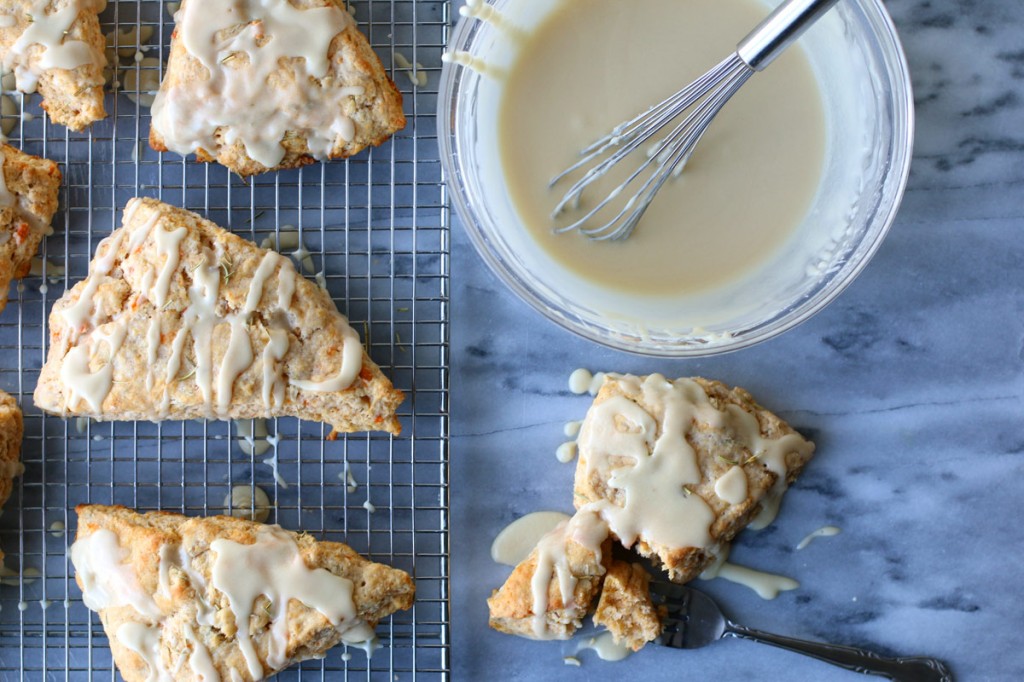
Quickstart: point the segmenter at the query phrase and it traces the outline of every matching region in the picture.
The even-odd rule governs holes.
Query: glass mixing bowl
[[[878,248],[893,221],[906,184],[913,140],[913,101],[907,65],[896,31],[880,0],[843,0],[798,41],[808,56],[822,92],[826,123],[826,151],[822,179],[809,211],[786,245],[763,267],[739,281],[700,294],[636,299],[574,276],[540,249],[524,228],[503,184],[497,134],[503,72],[514,63],[518,42],[509,27],[465,18],[455,27],[449,48],[464,61],[472,59],[476,69],[448,62],[441,74],[438,123],[442,159],[458,216],[482,258],[505,284],[534,308],[563,327],[603,345],[640,354],[681,357],[710,355],[746,347],[773,337],[805,321],[838,296],[863,269]],[[514,25],[526,31],[541,22],[558,1],[522,3],[511,0],[493,0],[492,5]]]

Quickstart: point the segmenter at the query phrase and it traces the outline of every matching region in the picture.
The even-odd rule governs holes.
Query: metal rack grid
[[[272,506],[269,522],[348,544],[365,556],[410,571],[418,587],[415,607],[383,621],[377,629],[383,647],[370,658],[356,650],[344,661],[341,648],[283,673],[279,679],[447,679],[449,667],[448,516],[448,366],[449,216],[437,150],[434,118],[441,53],[447,40],[451,3],[416,0],[355,0],[354,15],[404,95],[408,126],[386,145],[350,160],[241,180],[217,165],[200,165],[171,153],[157,154],[147,146],[149,109],[134,102],[162,67],[143,60],[150,56],[165,64],[173,21],[164,3],[154,0],[116,0],[101,15],[104,33],[152,27],[154,36],[144,42],[120,32],[113,47],[124,51],[115,77],[122,89],[107,96],[108,118],[79,135],[49,122],[38,107],[38,97],[4,91],[17,104],[10,144],[60,162],[64,178],[54,232],[41,246],[42,272],[12,286],[11,299],[0,317],[0,387],[16,396],[25,413],[24,470],[0,520],[0,538],[8,574],[0,585],[0,679],[115,679],[113,663],[99,619],[84,607],[66,555],[75,531],[75,504],[119,503],[142,510],[165,509],[198,516],[224,512],[224,499],[233,485],[257,485],[268,493]],[[295,228],[332,296],[364,337],[371,355],[407,396],[400,412],[404,435],[356,434],[327,442],[328,426],[291,419],[272,420],[266,425],[281,441],[265,453],[252,456],[242,451],[237,424],[228,422],[84,423],[42,415],[30,398],[47,350],[46,316],[54,301],[85,275],[97,243],[118,225],[125,201],[138,194],[194,210],[256,243]],[[427,85],[413,84],[402,57],[427,72]],[[351,492],[346,483],[348,468],[358,484]]]

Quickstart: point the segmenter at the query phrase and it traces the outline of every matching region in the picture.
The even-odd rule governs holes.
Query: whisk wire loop
[[[553,185],[568,175],[606,154],[605,158],[589,170],[570,187],[554,210],[552,216],[556,217],[571,205],[578,209],[582,194],[593,183],[606,175],[610,169],[648,142],[663,128],[688,110],[692,110],[670,133],[656,143],[643,162],[596,205],[571,224],[555,228],[556,234],[577,230],[593,240],[615,240],[629,237],[654,197],[672,175],[678,173],[689,159],[695,146],[716,114],[754,71],[734,53],[687,87],[629,121],[621,125],[583,151],[582,159],[552,180]],[[653,171],[614,217],[599,226],[583,227],[592,219],[653,167]]]
[[[785,0],[738,44],[736,51],[699,78],[663,101],[614,128],[610,133],[582,150],[580,160],[552,179],[548,187],[553,187],[568,176],[589,167],[561,198],[551,215],[554,220],[570,206],[579,210],[583,193],[594,183],[679,117],[689,111],[680,123],[660,141],[634,171],[582,217],[569,225],[554,228],[555,234],[577,230],[593,240],[621,240],[629,237],[658,192],[669,178],[680,173],[713,119],[725,104],[754,73],[765,68],[812,24],[836,4],[837,0]],[[612,219],[596,227],[584,226],[653,167],[653,171]]]

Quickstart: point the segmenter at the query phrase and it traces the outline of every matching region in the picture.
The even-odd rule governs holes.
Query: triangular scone
[[[577,509],[598,512],[624,546],[661,562],[673,581],[685,582],[697,576],[733,537],[760,514],[755,524],[770,524],[783,493],[811,457],[815,447],[778,417],[759,406],[745,390],[698,378],[669,380],[658,374],[643,377],[609,374],[583,422],[578,439],[578,458],[573,497]]]
[[[9,145],[0,144],[0,239],[0,312],[6,307],[11,279],[24,277],[30,270],[32,258],[36,255],[40,243],[45,235],[49,233],[52,218],[57,209],[61,174],[56,163],[49,160],[27,154]]]
[[[227,232],[195,214],[151,199],[132,199],[125,209],[122,226],[99,244],[87,278],[68,291],[54,306],[50,316],[50,351],[34,393],[35,404],[48,412],[107,420],[224,419],[289,416],[329,423],[337,431],[380,430],[398,434],[401,427],[394,413],[403,397],[366,354],[358,336],[323,289],[298,275],[291,260]]]
[[[593,618],[594,624],[604,626],[612,635],[615,642],[628,647],[634,651],[639,651],[645,644],[659,638],[663,628],[657,610],[652,601],[649,586],[651,577],[640,564],[613,559],[610,563],[602,585],[600,597]]]
[[[13,489],[13,480],[24,472],[24,467],[20,460],[20,452],[23,435],[23,420],[22,413],[13,396],[0,389],[0,509],[9,498]],[[3,563],[4,553],[0,548],[0,567]]]
[[[175,16],[175,25],[166,72],[152,109],[151,146],[158,151],[170,150],[184,155],[195,153],[200,162],[216,161],[242,176],[306,165],[322,159],[349,157],[370,145],[379,145],[405,125],[401,96],[341,0],[184,0]]]
[[[412,607],[415,584],[407,573],[363,558],[342,543],[314,541],[311,537],[232,517],[191,518],[161,511],[143,514],[121,507],[85,505],[78,507],[78,533],[70,552],[85,605],[99,613],[117,666],[126,682],[149,680],[260,680],[306,658],[320,658],[340,641],[363,642],[372,639],[377,622],[398,610]]]
[[[502,587],[494,592],[487,602],[490,613],[489,625],[498,631],[534,639],[569,639],[580,626],[598,593],[610,554],[607,526],[593,513],[580,512],[544,536],[528,557],[517,565]]]
[[[18,90],[28,93],[39,90],[42,95],[42,107],[53,121],[78,132],[106,115],[103,101],[104,69],[107,63],[104,53],[105,42],[97,14],[104,9],[107,0],[0,0],[0,57],[5,71],[14,71]]]

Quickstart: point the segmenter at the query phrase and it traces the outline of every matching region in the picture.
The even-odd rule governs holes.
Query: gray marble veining
[[[489,559],[490,540],[505,523],[530,510],[570,508],[571,467],[554,458],[565,421],[581,418],[589,401],[567,391],[567,375],[576,366],[620,371],[708,376],[743,386],[818,442],[818,454],[789,494],[777,523],[764,531],[743,533],[733,554],[735,561],[798,578],[802,587],[767,603],[745,588],[719,581],[702,584],[738,622],[782,633],[870,647],[881,652],[936,655],[949,662],[959,680],[1024,680],[1022,589],[1024,529],[1017,521],[1024,476],[1024,67],[1024,5],[1016,0],[895,0],[887,3],[904,40],[916,91],[917,131],[913,169],[903,208],[884,246],[856,282],[833,304],[803,326],[761,346],[718,358],[694,361],[660,361],[612,352],[574,337],[541,318],[503,288],[479,260],[456,223],[453,246],[452,457],[453,654],[456,679],[670,679],[853,680],[856,675],[768,647],[732,640],[692,653],[650,647],[622,663],[604,663],[584,652],[580,669],[561,664],[570,646],[525,641],[489,631],[484,600],[509,572]],[[805,534],[828,523],[844,530],[797,553],[795,546]]]

